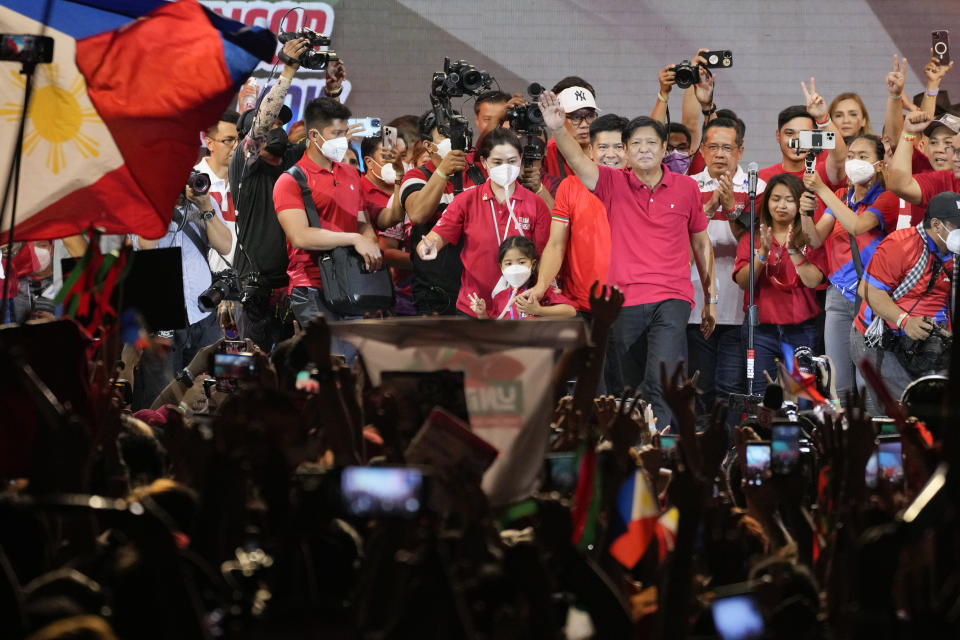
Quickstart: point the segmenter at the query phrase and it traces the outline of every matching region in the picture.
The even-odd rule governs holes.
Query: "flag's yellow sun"
[[[95,109],[84,109],[80,103],[85,91],[85,82],[78,73],[67,90],[57,85],[58,75],[55,64],[39,65],[40,76],[35,80],[39,86],[34,88],[28,112],[28,121],[25,131],[23,155],[30,156],[39,148],[42,142],[46,142],[46,157],[45,166],[54,174],[58,174],[66,165],[65,143],[71,143],[83,158],[99,156],[98,142],[80,130],[85,122],[97,123],[101,121]],[[22,100],[19,104],[6,102],[0,110],[0,117],[6,117],[7,122],[19,120],[23,105]],[[14,82],[20,89],[25,89],[25,81],[17,71],[10,71]]]

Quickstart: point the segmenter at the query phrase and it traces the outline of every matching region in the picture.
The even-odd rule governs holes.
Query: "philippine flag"
[[[643,555],[656,533],[660,510],[654,493],[643,471],[638,468],[620,488],[617,499],[617,510],[627,529],[624,533],[614,540],[609,549],[610,554],[627,569],[632,569]]]
[[[15,240],[52,239],[80,233],[95,225],[107,233],[135,233],[154,238],[164,235],[176,200],[198,155],[198,133],[216,122],[259,61],[273,58],[276,41],[270,32],[228,20],[202,7],[196,0],[169,2],[162,0],[5,0],[0,9],[0,33],[46,35],[54,39],[54,62],[37,66],[25,126],[15,230]],[[0,61],[0,179],[8,175],[24,101],[25,83],[19,63]],[[0,238],[9,234],[11,201],[2,215]]]

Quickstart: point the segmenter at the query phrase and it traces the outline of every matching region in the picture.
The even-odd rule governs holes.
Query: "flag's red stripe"
[[[92,226],[102,227],[105,233],[127,233],[132,227],[146,237],[159,238],[166,232],[170,214],[165,219],[150,208],[146,207],[144,198],[138,192],[136,183],[126,165],[107,173],[94,184],[74,191],[16,225],[16,240],[34,240],[58,238],[78,234]]]

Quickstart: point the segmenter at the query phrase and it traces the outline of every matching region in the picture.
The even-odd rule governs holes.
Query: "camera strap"
[[[194,245],[202,256],[206,257],[209,249],[208,242],[202,237],[200,233],[186,218],[181,207],[177,207],[174,212],[173,219],[178,226],[178,231],[182,231],[186,236]]]

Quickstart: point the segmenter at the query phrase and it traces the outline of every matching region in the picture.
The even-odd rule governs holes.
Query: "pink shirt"
[[[672,299],[682,299],[693,305],[693,287],[691,282],[689,261],[690,235],[707,229],[707,219],[702,209],[700,192],[696,181],[689,177],[673,173],[663,165],[662,181],[652,190],[640,181],[630,168],[619,170],[601,166],[594,194],[604,203],[610,224],[611,246],[609,281],[624,292],[626,307]]]

